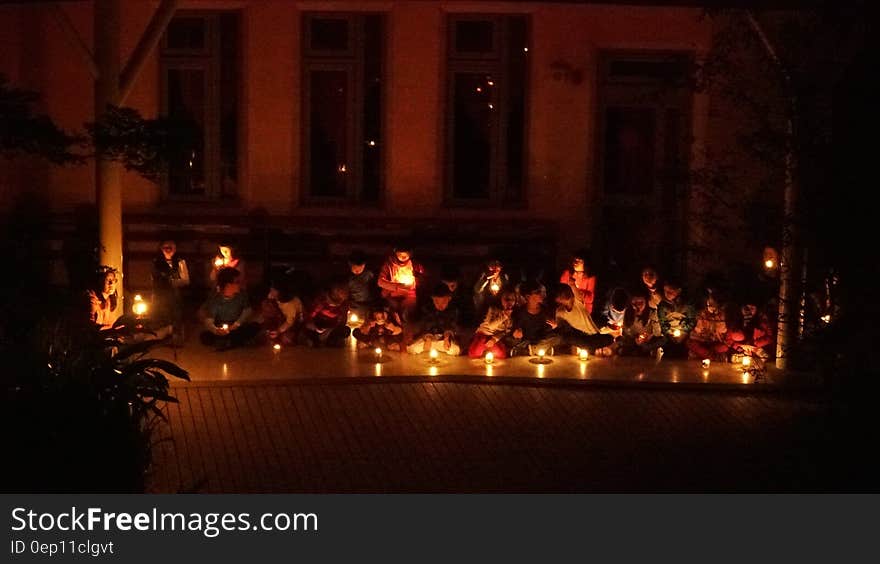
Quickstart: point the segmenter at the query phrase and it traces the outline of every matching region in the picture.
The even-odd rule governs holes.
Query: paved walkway
[[[429,492],[714,491],[776,491],[827,488],[827,451],[831,440],[825,405],[809,396],[760,392],[612,387],[520,379],[518,384],[451,382],[439,377],[433,381],[376,378],[321,381],[202,382],[173,388],[181,403],[165,407],[170,422],[155,446],[154,492]]]

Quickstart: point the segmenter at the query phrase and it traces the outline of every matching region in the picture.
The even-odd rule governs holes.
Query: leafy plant
[[[17,476],[11,484],[14,489],[31,492],[60,491],[87,492],[138,492],[144,490],[157,428],[166,420],[161,406],[177,400],[170,394],[169,377],[190,380],[187,371],[171,362],[149,357],[148,352],[165,341],[137,340],[139,335],[126,328],[120,327],[105,331],[64,322],[57,322],[40,330],[30,350],[16,353],[7,349],[3,358],[18,356],[20,369],[7,374],[7,393],[15,432],[12,436]]]

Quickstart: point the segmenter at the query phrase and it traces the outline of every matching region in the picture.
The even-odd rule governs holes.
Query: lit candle
[[[352,313],[349,318],[350,323],[358,323],[359,319],[358,315],[354,313]]]
[[[494,355],[495,354],[490,351],[485,354],[485,363],[488,364],[492,364],[494,360]]]
[[[709,368],[709,367],[711,363],[710,359],[706,358],[702,360],[702,367],[705,368]]]
[[[434,349],[431,349],[429,353],[429,356],[432,361],[436,361],[438,357],[438,351]]]
[[[414,276],[411,274],[399,274],[397,277],[397,282],[406,286],[411,286],[414,282]]]
[[[378,347],[374,349],[374,353],[376,357],[377,362],[378,361],[382,359],[382,349]]]
[[[545,349],[539,349],[537,352],[539,360],[543,361],[545,357],[546,351]]]
[[[492,283],[490,287],[490,289],[493,294],[497,294],[500,290],[500,287],[498,283]]]
[[[281,348],[282,348],[280,344],[277,343],[273,345],[273,349],[275,353],[276,353],[280,352]]]
[[[219,257],[215,259],[214,263],[215,267],[219,268],[225,265],[225,259]]]
[[[774,268],[775,264],[775,262],[771,259],[767,259],[764,264],[767,269],[771,269]]]
[[[229,326],[228,324],[224,324],[220,327],[225,331],[229,330]]]
[[[673,337],[678,338],[681,336],[681,330],[679,329],[674,329],[672,332]]]
[[[823,316],[822,315],[821,319],[825,324],[829,324],[831,320],[831,318],[830,314],[827,314]]]
[[[433,366],[429,367],[429,375],[432,376],[437,376],[438,374],[438,369],[436,366]]]
[[[136,316],[143,316],[147,312],[148,308],[147,303],[143,301],[141,296],[138,293],[134,298],[134,302],[132,310]]]
[[[587,361],[589,356],[587,349],[580,349],[579,347],[578,352],[578,356],[579,360],[583,361]]]
[[[751,358],[748,356],[743,356],[742,359],[742,365],[745,369],[751,365]]]

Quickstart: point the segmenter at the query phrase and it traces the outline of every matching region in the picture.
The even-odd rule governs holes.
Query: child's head
[[[499,297],[499,301],[503,310],[508,311],[512,310],[516,304],[517,300],[515,289],[508,287],[504,287],[500,292]]]
[[[218,248],[220,254],[223,258],[228,260],[233,258],[237,256],[235,247],[229,240],[224,240],[219,243]]]
[[[217,275],[217,285],[219,293],[225,297],[233,297],[241,291],[240,278],[240,273],[237,269],[229,267],[225,267],[220,269]]]
[[[658,280],[658,274],[655,268],[651,266],[646,266],[642,271],[641,276],[643,283],[648,287],[652,289]]]
[[[458,286],[460,277],[460,272],[457,266],[452,264],[445,264],[441,269],[440,278],[441,282],[447,286],[451,293],[455,292]]]
[[[558,284],[555,294],[555,303],[559,306],[563,307],[570,312],[574,306],[575,297],[573,291],[569,285],[565,284]]]
[[[371,310],[371,318],[375,324],[381,326],[386,324],[388,319],[388,312],[382,307]]]
[[[396,259],[399,263],[404,263],[408,262],[411,258],[412,254],[412,250],[411,246],[407,243],[401,243],[396,246],[394,250],[394,255]]]
[[[580,249],[573,254],[571,262],[571,269],[573,273],[582,273],[581,275],[585,276],[589,274],[589,271],[587,267],[588,251],[585,249]]]
[[[663,294],[665,299],[670,302],[675,302],[680,296],[682,292],[682,285],[673,279],[669,279],[664,282],[663,289]]]
[[[95,290],[109,296],[115,293],[117,289],[118,277],[118,273],[116,269],[108,266],[103,266],[98,269],[95,282]]]
[[[432,301],[434,306],[437,311],[445,311],[451,302],[452,294],[449,288],[444,282],[435,287],[432,293]]]
[[[348,262],[352,274],[359,275],[364,272],[366,265],[366,255],[362,251],[356,250],[349,255]]]
[[[338,303],[346,301],[349,296],[349,291],[348,282],[345,280],[337,279],[332,281],[329,287],[328,294],[329,297],[333,302]]]
[[[160,245],[160,250],[163,255],[165,259],[170,261],[174,256],[176,252],[176,243],[172,240],[163,240]]]
[[[496,275],[502,271],[502,265],[500,261],[496,259],[491,259],[487,264],[487,271],[492,275]]]
[[[521,289],[521,294],[525,300],[527,307],[533,309],[540,306],[543,302],[543,295],[541,291],[541,286],[536,282],[532,281],[523,285]]]
[[[636,315],[642,315],[646,308],[648,303],[648,299],[644,292],[634,292],[630,298],[630,305]]]
[[[624,311],[629,301],[629,294],[622,288],[615,288],[611,294],[610,305],[613,310],[619,312]]]

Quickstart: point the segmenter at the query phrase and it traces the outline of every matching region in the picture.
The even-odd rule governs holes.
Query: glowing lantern
[[[580,361],[587,361],[589,357],[589,353],[588,353],[587,349],[580,349],[579,347],[578,352],[578,357]]]

